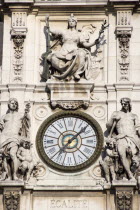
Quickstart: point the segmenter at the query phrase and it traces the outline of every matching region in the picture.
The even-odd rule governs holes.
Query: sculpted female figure
[[[59,29],[61,30],[54,30],[50,29],[50,33],[58,39],[56,43],[51,48],[52,51],[47,55],[47,61],[51,64],[51,68],[53,68],[54,72],[53,76],[56,78],[61,79],[59,80],[65,79],[69,80],[73,78],[78,81],[82,75],[86,79],[90,79],[91,69],[92,71],[91,58],[90,48],[94,45],[99,43],[99,39],[93,40],[95,41],[90,41],[90,35],[94,33],[95,27],[91,25],[83,27],[82,31],[78,32],[76,29],[77,24],[77,20],[72,13],[68,20],[68,28],[65,30]],[[52,50],[57,46],[59,45],[58,49]]]

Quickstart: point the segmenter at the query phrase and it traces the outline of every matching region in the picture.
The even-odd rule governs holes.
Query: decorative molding
[[[118,61],[120,68],[119,76],[118,80],[121,81],[129,81],[129,68],[130,64],[129,55],[130,41],[132,29],[131,24],[131,11],[118,11],[117,14],[117,20],[116,35],[118,39],[119,43],[120,55],[120,59],[119,57]]]
[[[89,101],[85,101],[81,100],[82,101],[51,101],[51,105],[53,109],[58,108],[66,110],[75,110],[80,108],[87,109],[89,106]]]
[[[8,191],[10,192],[6,191],[4,194],[4,210],[18,210],[20,209],[19,205],[20,207],[20,196],[19,191]]]
[[[13,62],[12,60],[13,68],[13,73],[14,75],[12,79],[14,80],[11,82],[20,83],[24,80],[23,79],[22,72],[24,60],[23,62],[24,41],[26,37],[27,29],[26,25],[27,13],[25,12],[12,12],[12,22],[11,37],[13,40]]]
[[[124,190],[126,191],[121,190],[117,190],[116,193],[116,202],[117,210],[125,210],[127,209],[132,210],[132,197],[133,193],[132,190]]]

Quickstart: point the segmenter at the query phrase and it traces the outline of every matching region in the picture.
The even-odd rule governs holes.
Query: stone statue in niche
[[[77,81],[82,77],[88,80],[92,78],[93,76],[96,77],[98,73],[96,72],[97,68],[97,64],[102,60],[99,55],[97,59],[97,54],[100,54],[99,45],[103,44],[103,37],[104,39],[103,32],[108,26],[105,21],[102,25],[101,29],[99,32],[99,37],[95,40],[92,39],[92,35],[94,34],[95,28],[92,24],[83,26],[82,30],[77,30],[77,20],[72,13],[68,20],[68,26],[66,30],[61,29],[57,30],[50,29],[49,24],[49,16],[46,17],[47,37],[47,52],[42,55],[44,65],[44,69],[42,75],[43,79],[55,78],[59,80],[63,80],[68,81],[73,79]],[[91,46],[96,46],[95,52],[91,53]],[[53,41],[50,47],[50,39],[54,40]],[[51,38],[50,36],[51,33]]]
[[[108,121],[107,126],[108,130],[110,130],[110,135],[109,133],[108,139],[113,138],[115,142],[116,140],[115,146],[116,144],[116,149],[115,149],[118,154],[118,167],[116,171],[117,179],[121,179],[126,178],[130,180],[135,180],[136,169],[137,170],[139,166],[140,141],[140,124],[138,120],[138,116],[135,114],[131,113],[131,108],[132,110],[131,104],[131,100],[128,98],[122,98],[120,102],[121,102],[122,108],[120,111],[114,111],[112,115],[110,120]],[[122,177],[122,173],[124,174]]]
[[[18,107],[19,107],[17,99],[13,98],[11,98],[8,102],[8,110],[6,114],[0,120],[0,131],[1,129],[0,138],[0,150],[1,150],[3,154],[4,164],[6,169],[7,175],[6,179],[13,180],[18,180],[18,173],[19,161],[17,155],[17,151],[18,153],[20,143],[23,138],[28,139],[30,139],[29,138],[30,118],[28,113],[30,108],[30,104],[29,103],[26,105],[25,112],[24,114],[19,112],[18,111]]]

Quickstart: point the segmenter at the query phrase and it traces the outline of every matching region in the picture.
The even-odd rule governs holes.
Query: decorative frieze
[[[4,210],[19,210],[20,200],[20,196],[19,191],[6,191],[4,194]]]
[[[26,26],[26,22],[27,14],[26,12],[13,12],[12,15],[12,22],[11,37],[13,40],[13,56],[12,63],[13,75],[12,82],[14,82],[19,83],[23,81],[23,74],[22,69],[23,71],[23,67],[24,59],[23,61],[24,44],[24,40],[26,37],[27,30]]]
[[[130,79],[130,74],[129,70],[130,66],[129,51],[130,45],[130,41],[132,29],[131,24],[131,11],[118,11],[117,14],[117,20],[116,35],[118,39],[119,47],[119,56],[118,63],[120,68],[118,80],[121,81],[129,81]]]

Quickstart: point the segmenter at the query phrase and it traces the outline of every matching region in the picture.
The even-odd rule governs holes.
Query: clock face
[[[60,112],[53,115],[46,120],[42,125],[38,132],[37,137],[37,148],[40,155],[47,164],[52,167],[58,170],[69,172],[73,172],[78,171],[84,169],[93,163],[97,159],[101,152],[103,143],[103,136],[101,128],[97,122],[87,114],[79,112],[73,112]]]

